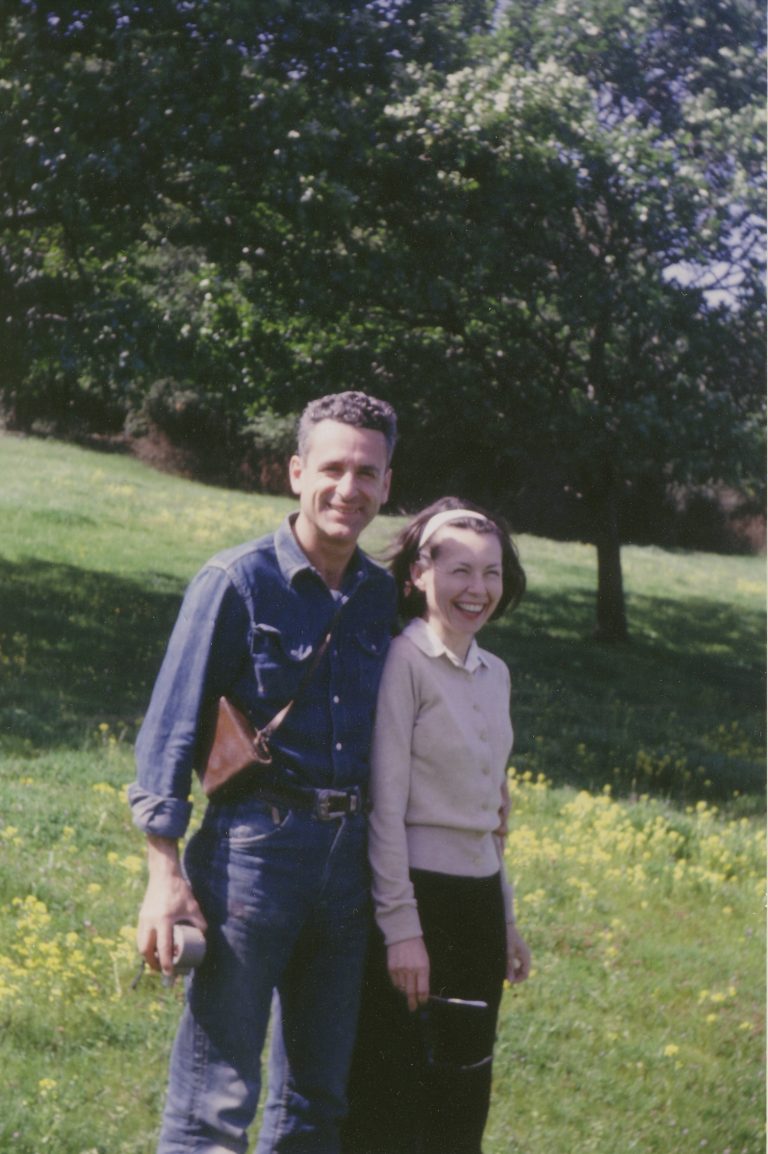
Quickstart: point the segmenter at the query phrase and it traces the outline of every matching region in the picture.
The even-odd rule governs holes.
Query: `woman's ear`
[[[416,561],[411,564],[410,569],[410,576],[412,585],[417,589],[424,592],[424,582],[423,577],[426,566],[421,561]]]

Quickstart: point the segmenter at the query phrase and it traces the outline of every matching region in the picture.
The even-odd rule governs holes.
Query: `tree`
[[[498,492],[500,475],[523,476],[531,453],[555,461],[589,510],[598,557],[597,637],[618,641],[628,636],[621,569],[620,505],[627,487],[650,468],[679,481],[739,480],[761,474],[764,376],[755,370],[763,320],[758,284],[761,177],[764,164],[760,59],[764,52],[762,28],[754,5],[733,5],[740,22],[736,32],[717,6],[652,4],[639,8],[611,1],[582,6],[565,22],[557,4],[528,5],[529,23],[516,20],[520,5],[507,5],[510,32],[479,44],[476,64],[445,76],[432,68],[409,70],[413,88],[391,107],[388,147],[379,146],[378,224],[370,227],[383,277],[367,298],[360,292],[357,319],[375,316],[383,332],[399,334],[376,348],[377,370],[411,420],[411,454],[422,464],[442,452],[444,485],[452,438],[485,464],[487,488]],[[712,271],[727,266],[732,281],[727,303],[712,301]],[[746,379],[723,374],[725,347],[735,363],[750,366]],[[723,77],[722,61],[736,58],[740,77]]]
[[[580,5],[573,22],[561,22],[551,5],[539,4],[527,32],[534,59],[546,62],[550,50],[590,85],[595,113],[591,135],[595,146],[578,157],[588,170],[585,192],[575,207],[587,250],[581,254],[591,279],[582,298],[593,306],[584,316],[588,356],[580,394],[598,406],[600,434],[594,469],[587,470],[588,492],[596,509],[599,567],[597,635],[611,638],[625,635],[616,509],[620,488],[648,460],[681,481],[742,480],[761,475],[764,371],[753,364],[764,326],[762,212],[765,165],[763,117],[765,50],[763,15],[756,4],[735,0],[722,3],[659,0],[640,7],[599,0]],[[746,377],[733,379],[720,353],[727,346],[739,362],[754,358]],[[718,272],[731,286],[728,303],[715,305],[711,293]],[[518,28],[513,3],[508,7],[510,38]],[[746,317],[756,322],[752,334],[743,331]]]
[[[150,5],[86,5],[28,0],[2,10],[0,142],[6,161],[0,172],[0,290],[8,355],[2,389],[6,405],[22,425],[41,417],[65,426],[64,413],[87,426],[115,428],[141,407],[154,382],[202,390],[221,417],[224,440],[263,406],[266,392],[284,393],[314,378],[308,349],[345,293],[354,252],[355,205],[362,193],[372,129],[405,58],[455,66],[470,31],[489,23],[486,3],[358,2],[320,0],[217,4],[172,0]]]
[[[481,0],[344,0],[237,0],[227,5],[192,0],[83,6],[28,0],[2,9],[0,50],[0,292],[6,349],[1,394],[20,422],[71,420],[102,431],[150,418],[203,443],[208,460],[236,461],[248,436],[260,443],[310,396],[347,385],[368,388],[397,402],[404,434],[398,469],[400,499],[409,505],[451,488],[515,511],[547,469],[566,487],[598,552],[598,636],[621,639],[627,631],[621,572],[622,506],[627,492],[649,471],[669,482],[760,477],[763,394],[762,190],[764,183],[764,29],[754,0],[586,0],[512,0],[496,9]]]

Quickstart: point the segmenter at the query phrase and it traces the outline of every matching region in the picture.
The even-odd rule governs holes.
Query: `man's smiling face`
[[[310,555],[314,549],[347,547],[351,552],[363,530],[373,519],[388,496],[391,474],[388,465],[386,440],[383,433],[328,419],[319,422],[312,431],[305,456],[293,456],[290,465],[291,490],[299,497],[300,512],[295,527],[300,542]]]

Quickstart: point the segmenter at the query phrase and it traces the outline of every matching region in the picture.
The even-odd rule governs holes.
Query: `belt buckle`
[[[323,789],[318,791],[315,807],[315,813],[319,821],[328,821],[334,818],[357,812],[359,801],[358,795],[340,791]]]

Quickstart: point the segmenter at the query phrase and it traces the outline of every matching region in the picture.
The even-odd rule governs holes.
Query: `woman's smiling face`
[[[433,560],[427,562],[419,561],[414,564],[411,575],[414,585],[424,593],[426,600],[424,618],[446,646],[464,660],[473,637],[487,621],[498,604],[503,592],[502,547],[496,535],[448,525],[438,531],[430,543],[434,550]]]

